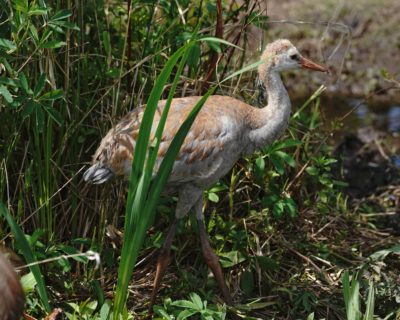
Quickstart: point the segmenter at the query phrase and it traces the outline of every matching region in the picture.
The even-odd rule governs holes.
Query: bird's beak
[[[327,68],[312,61],[303,57],[301,57],[300,60],[301,67],[304,68],[319,71],[324,72],[328,72],[328,70]]]

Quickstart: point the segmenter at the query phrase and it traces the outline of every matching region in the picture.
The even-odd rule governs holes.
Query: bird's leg
[[[211,247],[209,241],[207,232],[205,228],[203,216],[202,211],[202,198],[196,203],[194,208],[195,210],[198,227],[201,244],[202,252],[206,263],[213,273],[216,280],[222,293],[224,299],[227,304],[233,305],[233,301],[228,288],[225,282],[221,266],[219,260],[217,256]]]
[[[173,239],[176,233],[177,228],[179,221],[176,217],[171,225],[163,244],[163,245],[158,255],[156,273],[155,278],[153,284],[153,289],[149,306],[149,310],[151,313],[153,307],[160,284],[166,269],[171,261],[170,249],[172,244]]]

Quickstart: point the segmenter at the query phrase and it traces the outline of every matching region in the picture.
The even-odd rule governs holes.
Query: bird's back
[[[246,120],[252,107],[236,99],[225,96],[210,96],[197,116],[181,148],[174,165],[169,182],[180,184],[187,182],[194,183],[200,186],[208,186],[216,181],[229,170],[241,154],[245,143],[246,131],[248,127]],[[144,107],[139,107],[126,115],[117,125],[112,128],[102,140],[93,158],[93,164],[84,175],[85,180],[94,183],[102,183],[114,175],[122,175],[129,177],[131,169],[131,164],[138,134],[144,111]],[[156,166],[159,166],[172,140],[183,122],[201,97],[186,97],[173,99],[161,141]],[[166,101],[162,99],[159,103],[152,127],[152,136],[156,129]]]
[[[13,268],[3,255],[4,254],[0,253],[0,320],[15,320],[20,318],[22,314],[25,300],[21,285],[15,272]]]

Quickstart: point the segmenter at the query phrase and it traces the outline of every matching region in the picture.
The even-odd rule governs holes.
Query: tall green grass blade
[[[154,116],[164,87],[168,80],[172,71],[180,57],[191,47],[192,43],[188,43],[173,54],[165,66],[157,79],[149,98],[143,117],[135,150],[129,189],[127,207],[125,221],[125,229],[124,242],[121,254],[121,259],[118,274],[117,288],[116,293],[114,319],[122,312],[127,298],[129,280],[146,232],[148,223],[151,219],[143,211],[145,205],[153,169],[151,166],[145,164]],[[160,130],[156,130],[160,138],[167,114],[164,109]],[[155,158],[149,158],[148,163],[155,162]],[[177,73],[174,83],[177,82],[178,75]],[[169,95],[172,99],[173,92]],[[155,156],[158,151],[154,150]],[[180,69],[182,72],[183,66]],[[158,148],[158,143],[155,147]],[[185,61],[183,60],[182,65]]]
[[[374,316],[374,312],[375,296],[374,285],[372,280],[370,280],[369,283],[369,289],[368,296],[366,304],[366,311],[363,319],[366,320],[373,320]]]
[[[345,271],[342,277],[343,292],[344,298],[347,317],[347,320],[361,320],[360,301],[360,296],[359,294],[360,284],[358,280],[357,274],[352,276],[351,283],[349,279],[349,275],[348,271]]]
[[[36,260],[30,247],[29,244],[20,228],[4,205],[0,201],[0,211],[7,221],[9,225],[19,247],[22,251],[26,261],[29,264],[36,262]],[[48,313],[52,309],[50,305],[44,281],[41,272],[39,265],[32,265],[29,267],[35,278],[37,283],[37,290],[43,305]]]
[[[138,184],[139,179],[144,169],[145,160],[147,156],[148,147],[150,138],[151,130],[155,112],[164,87],[167,82],[174,67],[181,56],[188,46],[186,45],[173,54],[158,77],[152,90],[146,106],[141,124],[138,138],[136,143],[132,166],[132,170],[130,180],[127,204],[127,209],[132,207],[134,194]],[[124,218],[129,220],[125,232],[130,232],[133,227],[133,220],[130,219],[131,215]]]

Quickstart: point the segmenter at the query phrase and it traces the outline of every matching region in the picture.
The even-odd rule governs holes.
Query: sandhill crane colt
[[[0,320],[18,320],[21,316],[24,308],[25,300],[24,292],[16,274],[12,266],[3,255],[4,254],[0,253]]]
[[[229,96],[210,96],[197,116],[180,150],[167,184],[168,193],[175,192],[178,196],[175,221],[171,225],[159,254],[150,307],[153,304],[164,272],[170,262],[170,249],[177,227],[178,221],[192,209],[197,219],[202,251],[205,261],[212,271],[227,303],[232,304],[232,299],[227,286],[217,257],[210,246],[203,219],[202,207],[203,203],[203,190],[211,186],[228,172],[239,158],[271,143],[281,135],[287,126],[291,110],[290,99],[280,76],[280,72],[293,69],[304,68],[325,72],[326,68],[303,57],[290,41],[281,39],[268,44],[261,57],[264,62],[258,66],[259,77],[268,94],[268,105],[264,108],[256,108]],[[92,166],[84,173],[84,180],[94,184],[101,184],[116,174],[129,178],[135,144],[144,110],[143,105],[127,114],[116,126],[112,128],[102,140],[94,156]],[[178,128],[201,97],[195,96],[173,99],[160,146],[157,163],[159,166]],[[153,131],[157,126],[166,101],[159,102],[158,109],[153,124]]]

